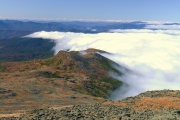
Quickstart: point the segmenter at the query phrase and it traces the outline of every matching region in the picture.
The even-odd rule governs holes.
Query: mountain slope
[[[0,84],[0,90],[1,104],[1,112],[9,112],[9,107],[13,107],[13,111],[28,109],[39,108],[49,106],[54,106],[71,105],[81,103],[95,103],[102,100],[103,98],[107,98],[112,91],[121,86],[122,82],[111,77],[108,71],[112,71],[116,74],[122,74],[121,72],[109,66],[112,64],[117,64],[112,61],[104,57],[97,53],[97,51],[102,52],[102,51],[91,49],[86,51],[88,53],[82,55],[81,53],[76,51],[70,52],[60,51],[56,56],[46,59],[42,59],[29,61],[19,62],[2,62],[0,65],[0,82],[3,84]],[[6,104],[5,106],[2,104]]]
[[[109,75],[109,71],[111,71],[115,74],[122,75],[123,73],[111,67],[112,64],[117,65],[117,64],[99,54],[104,52],[106,52],[94,49],[89,49],[83,52],[71,51],[73,52],[60,51],[57,55],[47,59],[43,59],[21,62],[2,62],[0,65],[0,99],[1,97],[0,106],[0,117],[4,119],[76,119],[129,119],[142,120],[146,119],[163,120],[170,120],[168,119],[176,120],[180,119],[180,91],[167,90],[157,91],[149,91],[138,95],[134,97],[129,97],[118,101],[114,101],[105,99],[111,91],[121,86],[122,82],[113,78]]]
[[[54,51],[51,49],[54,47],[55,43],[49,40],[44,39],[40,38],[13,38],[9,39],[6,39],[0,40],[0,61],[22,61],[35,59],[46,58],[50,57],[54,55]]]
[[[179,120],[180,118],[180,102],[179,104],[180,98],[180,91],[166,90],[162,90],[160,91],[149,91],[133,97],[126,98],[120,101],[113,101],[105,100],[101,102],[97,103],[85,104],[77,104],[77,105],[52,108],[36,109],[29,111],[26,113],[21,115],[15,114],[16,115],[21,119],[71,119],[69,120],[78,119],[100,119],[105,120],[103,119],[122,120],[174,120]],[[9,119],[11,118],[7,118],[5,119]]]

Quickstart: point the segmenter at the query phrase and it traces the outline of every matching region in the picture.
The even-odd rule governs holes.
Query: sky
[[[152,21],[161,21],[176,22],[180,22],[180,17],[179,13],[180,9],[179,4],[180,6],[180,0],[0,0],[0,18],[19,19],[46,19],[50,20],[51,19],[56,20],[60,19],[71,20],[81,20],[79,19],[86,20],[129,20]]]

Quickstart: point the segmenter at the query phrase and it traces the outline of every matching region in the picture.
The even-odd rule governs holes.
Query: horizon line
[[[75,19],[59,18],[25,18],[9,17],[4,17],[0,16],[0,20],[20,20],[24,21],[22,20],[27,21],[43,21],[45,22],[50,21],[54,21],[59,22],[57,21],[61,22],[59,21],[65,21],[70,22],[74,21],[89,22],[134,22],[136,21],[143,22],[156,24],[167,23],[180,23],[180,22],[176,22],[164,21],[160,21],[148,20],[150,21],[146,20],[115,20],[111,19],[113,20],[108,19],[110,20],[96,19]]]

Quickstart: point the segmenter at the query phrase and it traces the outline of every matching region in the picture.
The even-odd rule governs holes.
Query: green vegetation
[[[72,90],[80,93],[84,93],[85,91],[80,87],[75,87],[77,88],[72,88]]]
[[[61,58],[58,62],[57,60],[57,65],[61,65],[63,62],[63,60]]]
[[[91,95],[98,97],[102,97],[106,98],[107,96],[107,89],[105,89],[101,87],[99,87],[99,86],[95,84],[91,84],[92,86],[92,90],[88,90],[88,93]]]
[[[2,65],[1,61],[0,64],[0,72],[4,72],[6,69],[6,67]]]
[[[44,39],[40,38],[13,38],[9,39],[4,39],[0,40],[0,61],[25,61],[35,59],[40,59],[47,58],[53,56],[54,52],[52,49],[54,47],[55,43],[49,40]]]
[[[99,80],[102,82],[103,82],[111,84],[113,87],[112,91],[113,90],[114,90],[121,86],[122,84],[122,82],[114,78],[104,78]]]
[[[91,84],[92,88],[92,90],[88,90],[88,93],[94,96],[107,98],[112,91],[118,88],[122,85],[122,82],[116,79],[109,77],[110,78],[95,79],[93,80]]]
[[[59,78],[60,76],[56,73],[52,73],[48,71],[43,71],[39,73],[41,74],[40,75],[47,78]]]
[[[109,77],[110,78],[94,79],[93,79],[83,87],[79,86],[74,88],[72,88],[72,90],[80,93],[87,93],[93,96],[99,97],[108,98],[112,91],[120,87],[121,87],[122,83],[122,82],[116,79]]]
[[[104,59],[100,60],[100,63],[104,66],[106,70],[115,72],[116,73],[119,75],[122,75],[122,73],[118,70],[116,68],[112,67],[111,62],[110,60],[102,58]]]
[[[55,58],[51,58],[43,62],[41,62],[41,65],[47,65],[48,66],[55,63],[56,59]]]

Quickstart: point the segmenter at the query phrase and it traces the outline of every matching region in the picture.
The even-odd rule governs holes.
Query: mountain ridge
[[[109,71],[113,71],[114,73],[119,74],[118,70],[117,70],[109,66],[116,63],[102,56],[95,52],[103,52],[93,49],[89,49],[87,53],[82,55],[80,52],[74,51],[71,52],[61,51],[56,55],[50,58],[19,62],[1,62],[0,67],[0,82],[2,83],[0,86],[0,97],[2,98],[1,102],[4,104],[0,104],[1,108],[1,113],[7,113],[12,111],[9,109],[8,108],[13,106],[12,112],[13,111],[18,111],[26,109],[39,108],[47,106],[54,106],[71,105],[79,103],[95,103],[102,100],[104,98],[108,98],[111,92],[121,86],[122,82],[110,76]]]
[[[80,52],[76,51],[66,52],[68,51],[61,51],[56,55],[50,58],[27,61],[19,62],[2,62],[0,65],[0,87],[0,96],[1,100],[0,109],[0,118],[5,119],[78,119],[129,119],[135,119],[139,120],[150,119],[161,119],[165,120],[171,119],[175,120],[180,118],[179,104],[180,98],[180,91],[169,90],[153,91],[148,91],[133,97],[128,97],[118,101],[108,100],[108,96],[114,90],[122,86],[122,82],[111,77],[109,71],[113,72],[118,75],[123,75],[123,72],[117,70],[111,66],[112,64],[117,65],[118,64],[102,56],[100,53],[105,53],[105,51],[94,49],[88,49]],[[124,69],[128,71],[128,69],[118,66]]]

